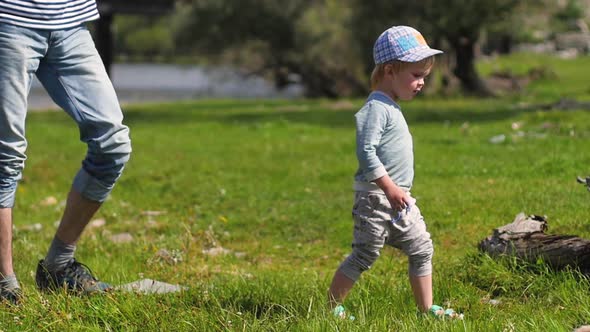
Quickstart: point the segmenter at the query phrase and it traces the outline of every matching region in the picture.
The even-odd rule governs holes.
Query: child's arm
[[[399,211],[406,207],[410,200],[407,194],[391,180],[385,168],[378,157],[376,151],[388,121],[386,109],[378,107],[365,106],[355,115],[356,121],[356,129],[357,156],[360,166],[364,171],[364,175],[367,181],[371,181],[378,185],[384,192],[393,209]]]
[[[379,158],[377,152],[383,133],[387,125],[388,119],[387,111],[384,107],[371,104],[367,104],[355,115],[356,125],[356,154],[363,177],[367,182],[371,182],[387,174],[387,171]]]

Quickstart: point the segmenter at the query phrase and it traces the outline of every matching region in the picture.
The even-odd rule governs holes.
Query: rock
[[[505,141],[506,140],[506,136],[503,134],[498,135],[494,136],[489,139],[489,142],[493,144],[499,144]]]
[[[496,306],[500,304],[501,302],[500,300],[492,299],[490,299],[487,303],[491,305]]]
[[[110,240],[114,243],[128,243],[133,241],[133,236],[129,233],[124,232],[126,233],[121,233],[112,235],[110,236]]]
[[[25,231],[33,231],[37,232],[41,230],[43,227],[40,223],[36,223],[34,224],[26,225],[22,227],[22,230]]]
[[[59,202],[58,201],[54,196],[49,196],[40,202],[40,205],[44,207],[55,205]]]
[[[171,252],[166,249],[160,249],[155,253],[154,257],[149,260],[154,261],[162,261],[167,263],[171,265],[174,265],[182,261],[182,254],[179,250],[174,250]]]
[[[231,253],[231,250],[220,247],[214,247],[212,248],[203,250],[202,253],[209,256],[214,256],[223,255]]]
[[[564,32],[556,35],[556,50],[575,50],[580,53],[587,52],[590,48],[590,37],[587,33],[579,32]]]
[[[88,225],[88,228],[98,228],[102,227],[106,225],[106,220],[101,218],[102,219],[95,219],[91,221]]]
[[[114,287],[123,291],[133,292],[147,294],[158,294],[173,293],[178,292],[189,289],[185,286],[176,285],[150,279],[142,279],[133,282]]]
[[[157,211],[145,210],[147,211],[142,211],[142,213],[141,214],[149,217],[158,216],[162,215],[166,213],[166,211]]]
[[[235,252],[234,255],[236,258],[243,258],[247,256],[247,253],[243,252]]]

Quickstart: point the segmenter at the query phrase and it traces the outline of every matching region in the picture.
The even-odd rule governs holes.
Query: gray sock
[[[49,271],[57,271],[63,269],[72,258],[74,258],[74,253],[77,245],[71,244],[66,244],[61,241],[56,235],[52,242],[48,252],[45,258],[44,263],[45,268]]]
[[[15,274],[11,274],[0,279],[0,290],[11,290],[15,289],[20,288],[20,286],[18,282]]]

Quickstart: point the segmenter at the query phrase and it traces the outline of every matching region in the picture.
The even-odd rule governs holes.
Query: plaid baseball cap
[[[377,39],[374,45],[373,54],[375,64],[380,64],[395,60],[406,62],[417,62],[431,56],[442,53],[443,51],[431,48],[427,45],[426,41],[419,31],[409,26],[393,26],[382,33]]]

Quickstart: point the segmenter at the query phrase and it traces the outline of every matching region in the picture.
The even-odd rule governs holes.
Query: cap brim
[[[397,59],[397,60],[405,62],[417,62],[429,57],[432,56],[443,53],[443,51],[437,49],[427,48],[422,48],[424,49],[415,50]]]

